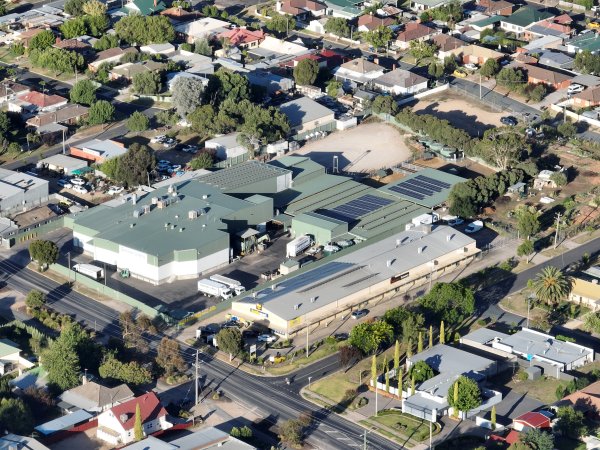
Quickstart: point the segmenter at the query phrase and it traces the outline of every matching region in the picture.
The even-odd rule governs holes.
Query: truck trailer
[[[209,277],[210,280],[223,284],[229,287],[236,294],[234,295],[239,295],[245,291],[245,289],[240,282],[234,279],[230,278],[220,275],[216,274]]]
[[[72,267],[74,271],[88,276],[95,280],[104,279],[104,270],[101,268],[91,264],[76,264]]]
[[[295,257],[302,253],[306,249],[314,243],[311,237],[307,235],[303,235],[298,237],[287,244],[286,249],[287,257]]]
[[[227,285],[214,281],[210,279],[202,279],[198,281],[198,291],[208,296],[215,297],[219,297],[225,300],[231,298],[233,295],[230,289]]]

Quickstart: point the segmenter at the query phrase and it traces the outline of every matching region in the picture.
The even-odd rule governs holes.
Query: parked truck
[[[306,249],[314,243],[311,237],[307,235],[303,235],[298,237],[287,244],[286,249],[287,257],[295,257],[302,253]]]
[[[215,274],[217,275],[211,275],[209,279],[216,282],[223,284],[229,287],[231,291],[235,292],[235,295],[239,295],[245,291],[245,289],[240,282],[234,279],[230,278],[221,275]]]
[[[435,223],[440,220],[440,215],[434,212],[426,213],[413,218],[410,223],[406,224],[405,230],[413,229],[421,225],[427,225]]]
[[[215,297],[219,297],[225,300],[231,298],[233,295],[230,289],[227,285],[214,281],[210,279],[202,279],[198,281],[198,291],[208,296]]]
[[[101,268],[91,264],[75,264],[72,269],[77,272],[89,276],[95,280],[104,279],[104,270]]]

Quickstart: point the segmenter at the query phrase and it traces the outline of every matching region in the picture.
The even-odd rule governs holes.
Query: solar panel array
[[[383,207],[393,203],[393,200],[383,198],[368,194],[328,210],[319,211],[320,213],[339,220],[347,222],[356,220]]]
[[[451,184],[422,175],[417,175],[417,176],[389,188],[392,191],[417,200],[423,200],[451,187]]]

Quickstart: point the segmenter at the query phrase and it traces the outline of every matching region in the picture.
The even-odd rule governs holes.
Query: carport
[[[69,175],[74,174],[78,170],[83,169],[88,167],[87,161],[85,161],[62,154],[57,154],[41,160],[37,163],[37,167],[44,167],[55,172],[62,173]]]

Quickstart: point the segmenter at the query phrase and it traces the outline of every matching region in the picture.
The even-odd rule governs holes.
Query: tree
[[[411,366],[408,372],[409,377],[415,380],[415,382],[420,383],[432,378],[434,375],[433,369],[424,361],[418,361]]]
[[[568,182],[567,175],[563,172],[555,172],[550,176],[550,180],[554,182],[555,183],[557,187],[561,187],[565,186]]]
[[[46,240],[34,240],[29,246],[29,251],[31,259],[38,262],[40,268],[45,267],[56,262],[58,259],[59,251],[58,247],[54,242]]]
[[[567,121],[568,122],[563,122],[558,125],[557,128],[557,132],[562,136],[567,139],[571,139],[572,138],[576,135],[577,131],[577,130],[576,126],[572,123]]]
[[[117,35],[111,34],[103,34],[93,45],[94,50],[98,51],[98,52],[106,50],[112,48],[118,47],[120,43]]]
[[[393,327],[394,335],[399,336],[403,334],[403,330],[402,329],[403,323],[409,316],[415,314],[403,306],[398,306],[400,307],[393,308],[386,311],[383,316],[382,319]]]
[[[148,130],[150,125],[150,122],[148,117],[142,113],[138,111],[134,111],[131,115],[127,121],[126,125],[129,131],[134,132],[140,132]]]
[[[445,73],[453,73],[455,69],[456,71],[457,65],[456,60],[454,56],[455,55],[449,55],[444,58],[443,64]]]
[[[494,59],[491,58],[484,62],[484,63],[481,67],[480,72],[481,76],[488,78],[494,77],[499,71],[500,70],[500,66],[498,62]]]
[[[390,390],[390,373],[386,364],[384,364],[385,385],[385,390],[388,394]]]
[[[533,291],[538,299],[545,302],[549,305],[556,304],[567,297],[571,289],[572,283],[571,277],[567,276],[559,269],[553,266],[545,266],[533,281]]]
[[[520,442],[526,445],[529,449],[536,450],[554,450],[554,438],[552,434],[539,429],[531,428],[524,432],[520,434]]]
[[[429,342],[428,347],[429,349],[433,347],[433,327],[434,326],[430,325],[429,330]]]
[[[36,50],[44,50],[50,47],[55,44],[56,39],[52,31],[48,30],[44,30],[39,33],[32,38],[29,43],[28,47],[29,51]]]
[[[243,348],[243,342],[241,333],[238,328],[225,328],[221,329],[217,335],[217,344],[220,350],[229,353],[229,357],[230,361],[234,358],[233,357],[241,352]]]
[[[290,30],[294,30],[296,26],[296,19],[290,15],[286,15],[274,14],[272,18],[267,21],[265,25],[268,30],[280,35],[287,34]]]
[[[121,40],[133,45],[143,45],[169,42],[174,40],[175,36],[175,31],[167,16],[157,15],[150,16],[132,15],[121,18],[116,24],[114,28],[117,35]]]
[[[478,145],[478,148],[484,158],[492,163],[501,170],[504,170],[518,162],[524,151],[528,149],[524,136],[518,131],[512,128],[496,128],[488,130],[484,133],[483,138]]]
[[[407,363],[408,365],[408,360],[412,355],[413,348],[412,339],[410,338],[408,338],[407,345],[406,355]]]
[[[203,38],[196,40],[194,44],[194,53],[200,54],[201,55],[210,57],[213,53],[213,49],[211,45],[209,43],[208,39],[204,38]]]
[[[377,366],[376,355],[373,355],[372,357],[371,372],[371,380],[373,384],[374,387],[376,387],[377,379]]]
[[[526,77],[522,70],[506,67],[497,72],[496,79],[497,83],[508,88],[512,90],[521,91],[527,82]]]
[[[530,262],[529,257],[529,255],[533,254],[535,250],[533,242],[528,239],[523,242],[517,247],[517,254],[519,257],[523,257],[523,256],[527,257],[526,262],[528,263]]]
[[[152,374],[148,369],[133,361],[125,363],[118,360],[114,354],[111,352],[105,356],[103,361],[99,368],[99,373],[102,378],[120,381],[127,384],[136,385],[146,384],[152,382]]]
[[[480,389],[476,382],[470,378],[461,375],[450,387],[448,393],[448,403],[456,410],[462,412],[467,412],[472,409],[476,408],[482,404]],[[457,394],[455,396],[455,389],[457,390]]]
[[[135,442],[140,441],[144,438],[144,433],[142,423],[141,411],[139,403],[137,403],[136,406],[135,412],[134,435]]]
[[[425,320],[423,315],[419,314],[411,313],[402,323],[402,336],[404,343],[413,336],[417,335],[421,330],[423,326]]]
[[[204,93],[205,102],[217,108],[223,102],[229,98],[235,104],[239,104],[242,100],[246,100],[250,99],[250,87],[248,78],[240,74],[228,70],[224,68],[220,68],[219,70],[209,77],[209,82]]]
[[[398,110],[398,106],[396,102],[393,97],[388,95],[387,96],[379,95],[374,99],[371,107],[374,113],[379,114],[396,114]]]
[[[526,208],[519,208],[517,211],[517,228],[521,236],[526,238],[528,240],[539,231],[540,227],[539,217],[537,211]]]
[[[535,86],[534,85],[533,89],[527,91],[528,98],[532,101],[536,103],[537,103],[541,102],[546,95],[547,91],[546,87],[542,84],[539,84]]]
[[[466,286],[458,282],[450,283],[435,283],[433,287],[429,293],[421,298],[420,305],[441,319],[451,324],[458,324],[463,320],[472,315],[475,309],[475,298],[472,290]]]
[[[478,213],[477,203],[471,200],[476,196],[477,193],[473,187],[468,183],[456,183],[451,189],[448,200],[450,204],[450,214],[456,215],[462,217],[473,217]]]
[[[319,72],[319,66],[317,62],[311,59],[303,59],[294,67],[293,72],[294,79],[297,85],[305,86],[306,85],[312,85],[316,79]]]
[[[340,366],[344,367],[348,367],[352,364],[361,359],[362,353],[358,349],[351,345],[345,345],[340,348],[338,353],[339,357]]]
[[[105,174],[108,178],[112,180],[116,180],[118,171],[119,163],[119,157],[116,157],[105,160],[100,166],[100,171]]]
[[[157,350],[156,363],[165,373],[167,377],[179,372],[185,370],[186,365],[180,352],[180,347],[178,342],[165,336],[160,343]]]
[[[26,297],[25,303],[28,309],[40,309],[45,305],[46,301],[46,295],[39,291],[34,289],[29,292]]]
[[[183,119],[187,119],[188,115],[202,105],[202,96],[204,89],[203,83],[198,79],[187,77],[180,77],[176,79],[172,89],[172,102],[181,118]]]
[[[290,446],[293,448],[299,448],[302,444],[302,426],[298,419],[289,419],[281,424],[279,428],[279,438],[281,442]]]
[[[422,331],[419,331],[418,336],[418,342],[417,349],[417,353],[421,353],[423,350],[423,335]]]
[[[325,24],[324,29],[327,33],[330,33],[340,37],[350,37],[350,28],[347,19],[339,17],[330,17]]]
[[[86,24],[84,18],[75,18],[64,22],[60,27],[60,31],[65,39],[72,39],[86,34],[87,30]]]
[[[410,47],[409,52],[417,61],[434,56],[437,49],[437,45],[433,44],[426,41],[416,41],[412,40],[414,41],[410,41]]]
[[[94,125],[105,124],[110,122],[114,119],[115,111],[115,107],[109,101],[103,100],[99,100],[92,104],[88,112],[88,117],[87,121],[89,125]]]
[[[89,34],[95,37],[99,37],[103,36],[105,32],[110,26],[110,22],[107,15],[101,15],[95,16],[88,15],[84,17],[85,23]],[[115,37],[118,43],[118,36]]]
[[[440,329],[439,340],[440,344],[445,344],[445,325],[443,319],[440,324]]]
[[[328,96],[335,98],[337,97],[339,92],[342,87],[342,83],[338,81],[332,79],[327,83],[326,90]]]
[[[84,65],[84,60],[82,55],[75,52],[53,47],[50,47],[43,50],[35,49],[29,51],[29,60],[33,66],[38,67],[45,68],[54,72],[58,75],[62,73],[73,73],[77,70],[80,70]]]
[[[210,152],[206,151],[202,151],[199,155],[194,158],[189,162],[189,166],[192,170],[205,169],[211,168],[214,164],[214,155]]]
[[[364,37],[365,41],[373,46],[373,47],[378,48],[386,47],[391,39],[393,34],[391,29],[387,27],[383,26],[379,26],[374,30],[364,33]]]
[[[428,69],[428,73],[431,77],[436,78],[436,79],[441,77],[444,73],[444,66],[434,61],[433,61],[429,64]]]
[[[491,422],[491,428],[493,432],[496,428],[496,406],[494,405],[492,406],[490,422]]]
[[[33,424],[33,416],[29,408],[21,398],[5,398],[0,399],[0,421],[3,425],[3,429],[9,432],[23,435],[27,435],[32,432]]]
[[[397,376],[399,374],[398,373],[400,365],[400,344],[398,340],[396,340],[395,344],[394,353],[394,357],[393,362],[394,360],[394,366],[393,366]]]
[[[88,0],[67,0],[64,6],[64,10],[68,15],[78,17],[76,16],[81,16],[85,14],[83,7]]]
[[[84,13],[90,16],[105,16],[107,12],[107,5],[97,0],[88,0],[83,4],[82,9]]]
[[[97,100],[96,95],[96,87],[92,81],[86,79],[76,82],[70,91],[70,101],[76,103],[86,105],[91,105]]]
[[[376,351],[382,345],[390,342],[393,338],[393,328],[387,323],[383,321],[376,321],[369,323],[362,323],[355,326],[350,332],[349,343],[359,349],[365,354],[370,354]]]
[[[140,94],[152,95],[157,94],[161,91],[162,87],[162,79],[161,74],[157,71],[150,71],[138,73],[133,76],[132,82],[134,91]]]
[[[65,340],[62,335],[52,343],[49,348],[42,356],[42,361],[44,366],[48,373],[48,379],[51,385],[55,385],[60,389],[64,391],[72,388],[79,384],[80,360],[76,350],[75,346]]]
[[[134,143],[129,148],[127,152],[120,157],[117,172],[117,181],[121,182],[130,187],[141,185],[147,182],[148,172],[154,169],[156,162],[154,151],[146,145]]]
[[[582,411],[574,409],[572,406],[559,407],[557,415],[558,419],[555,425],[554,429],[558,431],[563,435],[577,440],[588,433],[588,428],[586,424],[586,419]]]

